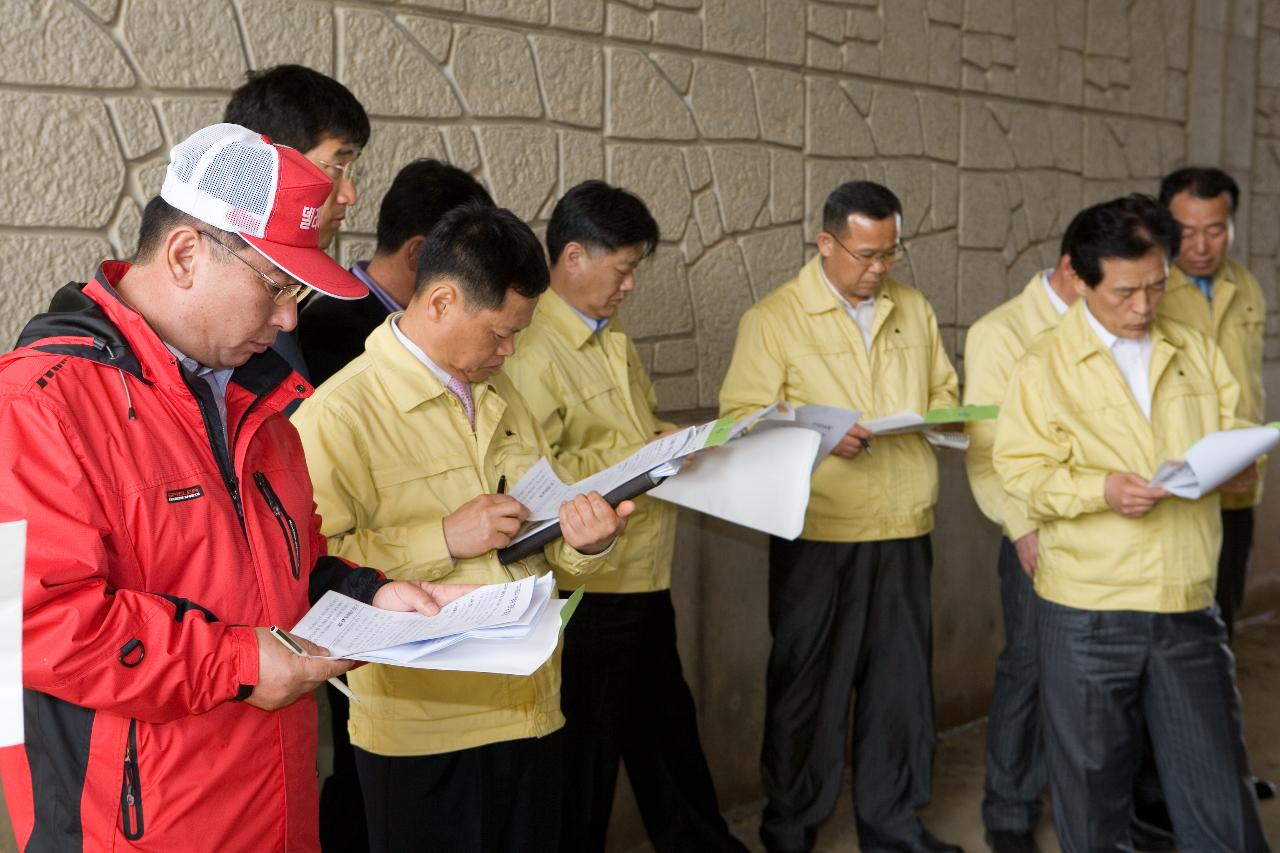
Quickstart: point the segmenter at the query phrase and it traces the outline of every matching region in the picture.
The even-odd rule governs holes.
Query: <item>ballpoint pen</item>
[[[497,487],[496,493],[502,495],[500,494],[505,494],[506,486],[506,479],[505,474],[500,475]]]
[[[306,652],[288,632],[276,626],[272,626],[269,630],[272,636],[296,655],[307,656]],[[357,702],[361,701],[342,680],[334,676],[327,681],[352,701]]]

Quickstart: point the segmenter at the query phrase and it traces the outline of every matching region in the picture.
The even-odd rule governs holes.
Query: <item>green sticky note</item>
[[[722,445],[727,441],[736,421],[733,417],[726,417],[716,420],[707,438],[704,447],[712,447]]]
[[[999,409],[997,405],[981,405],[977,406],[965,406],[935,409],[926,414],[924,420],[925,424],[939,424],[991,420],[995,419],[998,415]]]
[[[573,615],[583,596],[585,591],[585,585],[578,587],[570,596],[563,605],[560,612],[560,617],[562,622],[561,629],[562,632]]]

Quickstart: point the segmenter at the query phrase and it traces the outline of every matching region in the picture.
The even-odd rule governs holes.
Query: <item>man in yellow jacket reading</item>
[[[815,471],[803,530],[798,540],[771,539],[769,620],[773,641],[768,668],[762,775],[768,799],[759,833],[770,851],[810,850],[841,789],[852,696],[854,795],[859,839],[862,851],[956,851],[928,833],[915,810],[930,800],[935,724],[931,684],[930,537],[939,485],[934,451],[919,433],[878,437],[856,424]],[[793,278],[748,310],[741,320],[732,360],[720,394],[721,413],[738,417],[782,398],[796,405],[823,404],[859,410],[868,418],[956,405],[958,380],[941,341],[934,313],[923,294],[889,276],[904,250],[900,241],[901,203],[889,188],[857,180],[837,187],[826,200],[816,256]]]
[[[503,566],[495,553],[515,536],[529,511],[503,490],[551,451],[537,421],[500,368],[548,284],[545,255],[533,232],[508,211],[471,203],[448,212],[432,230],[420,253],[416,290],[405,312],[390,315],[366,340],[365,352],[333,376],[297,411],[294,421],[303,439],[324,533],[334,554],[378,563],[390,577],[485,584],[547,573],[550,563],[571,575],[597,571],[634,505],[626,500],[615,511],[596,492],[562,504],[559,515],[563,537],[521,561]],[[559,654],[529,677],[420,670],[373,664],[353,670],[348,680],[361,701],[352,703],[349,728],[368,817],[371,851],[448,851],[454,853],[557,851],[562,797],[562,761]]]
[[[1163,460],[1178,458],[1206,433],[1247,425],[1238,418],[1239,387],[1218,347],[1201,333],[1156,314],[1180,240],[1178,224],[1154,198],[1135,195],[1087,208],[1073,220],[1062,241],[1074,286],[1081,297],[1055,328],[1038,338],[1017,366],[998,419],[993,457],[997,473],[1040,530],[1035,580],[1042,719],[1057,833],[1065,853],[1129,848],[1133,782],[1143,744],[1141,725],[1145,719],[1181,850],[1266,851],[1242,738],[1232,655],[1212,597],[1222,528],[1217,493],[1192,501],[1146,485]],[[1234,492],[1252,487],[1257,469],[1252,465],[1222,488]]]

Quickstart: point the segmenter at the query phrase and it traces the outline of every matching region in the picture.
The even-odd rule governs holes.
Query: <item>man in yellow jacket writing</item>
[[[615,511],[596,492],[564,503],[559,514],[563,537],[522,561],[502,566],[494,550],[510,543],[529,511],[503,490],[551,451],[539,425],[501,368],[549,282],[544,252],[531,230],[507,210],[469,203],[444,215],[421,249],[416,290],[405,312],[393,314],[368,337],[364,353],[328,380],[293,418],[304,444],[324,533],[333,552],[352,559],[377,560],[390,577],[484,584],[547,573],[550,563],[569,574],[597,571],[635,504],[625,500]],[[352,671],[349,682],[361,701],[351,705],[350,733],[367,810],[371,851],[445,850],[454,853],[556,851],[560,825],[562,762],[559,654],[529,677],[410,669],[373,664]]]
[[[768,668],[762,772],[768,800],[759,834],[770,851],[809,850],[839,796],[852,702],[854,794],[859,839],[862,851],[958,851],[930,835],[915,811],[930,800],[935,725],[931,683],[930,538],[938,489],[937,461],[921,434],[876,437],[856,424],[815,471],[804,527],[797,541],[770,540],[769,618],[773,641]],[[901,202],[886,186],[857,180],[837,187],[826,200],[816,256],[797,275],[747,311],[741,320],[732,360],[720,394],[721,414],[739,416],[781,399],[796,405],[823,404],[859,410],[868,418],[956,405],[958,380],[943,346],[934,314],[923,294],[889,276],[904,250],[900,240]]]
[[[1218,494],[1185,501],[1146,484],[1163,460],[1177,458],[1206,433],[1245,425],[1238,417],[1239,388],[1218,346],[1195,330],[1156,315],[1180,238],[1178,224],[1154,198],[1136,195],[1089,207],[1072,220],[1062,242],[1079,299],[1055,328],[1041,336],[1018,364],[998,418],[993,456],[996,472],[1040,530],[1035,584],[1044,739],[1057,830],[1064,852],[1129,848],[1133,782],[1142,745],[1141,722],[1147,724],[1180,849],[1245,852],[1266,850],[1241,734],[1239,698],[1234,686],[1234,662],[1212,597],[1221,532]],[[1257,471],[1252,466],[1222,488],[1236,491],[1250,487]]]

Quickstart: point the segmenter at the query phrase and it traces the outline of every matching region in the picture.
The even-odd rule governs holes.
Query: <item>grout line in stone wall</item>
[[[241,51],[248,69],[253,69],[257,67],[254,56],[252,42],[248,35],[248,28],[244,18],[240,0],[230,0],[230,6]]]

